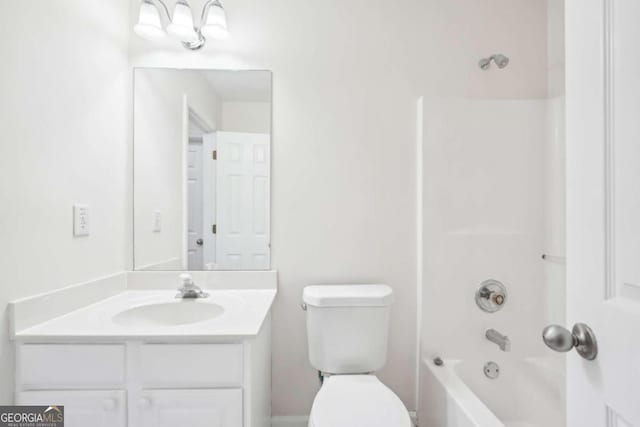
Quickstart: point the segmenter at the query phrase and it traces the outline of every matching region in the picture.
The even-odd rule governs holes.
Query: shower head
[[[492,60],[496,64],[499,69],[505,68],[509,63],[509,58],[502,54],[494,54],[488,58],[484,58],[479,61],[479,67],[483,70],[489,70]]]
[[[500,54],[496,54],[498,55],[494,55],[494,61],[498,67],[499,68],[501,69],[506,67],[509,63],[509,59],[507,56]]]

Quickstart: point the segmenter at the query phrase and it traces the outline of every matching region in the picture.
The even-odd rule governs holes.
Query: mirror
[[[134,269],[140,270],[270,270],[270,184],[271,110],[272,77],[270,71],[193,70],[139,68],[135,70],[134,97]]]

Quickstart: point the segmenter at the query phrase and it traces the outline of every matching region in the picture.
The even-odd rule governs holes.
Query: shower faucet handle
[[[481,310],[492,314],[502,308],[506,301],[507,297],[506,287],[500,282],[496,280],[490,279],[491,280],[484,281],[476,293],[475,298],[476,303]]]
[[[502,305],[504,303],[505,299],[505,294],[495,292],[491,294],[491,297],[490,297],[493,302],[498,305]]]
[[[502,305],[504,302],[506,297],[505,296],[501,291],[492,291],[485,287],[480,290],[480,296],[485,299],[489,300],[497,305]]]

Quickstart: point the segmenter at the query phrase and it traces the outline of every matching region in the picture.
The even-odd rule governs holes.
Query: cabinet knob
[[[106,399],[102,400],[102,406],[103,410],[108,411],[112,411],[116,408],[117,404],[116,400],[114,399]]]
[[[147,409],[151,408],[152,404],[151,399],[147,398],[141,398],[138,404],[140,409]]]

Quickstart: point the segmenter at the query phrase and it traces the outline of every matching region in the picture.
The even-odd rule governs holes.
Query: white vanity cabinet
[[[65,405],[66,427],[268,427],[270,422],[270,319],[266,319],[258,336],[225,341],[219,337],[211,337],[212,342],[189,343],[188,336],[178,342],[147,342],[142,340],[95,344],[89,342],[73,343],[48,343],[18,342],[16,346],[16,404]]]
[[[216,426],[233,427],[242,427],[243,423],[242,404],[242,389],[206,389],[204,390],[147,390],[143,392],[143,397],[139,400],[137,413],[139,421],[136,425],[140,427],[174,427],[178,426],[201,427],[212,427]]]
[[[132,351],[131,365],[135,367],[135,382],[140,385],[138,397],[134,395],[136,408],[131,411],[133,422],[136,427],[171,427],[182,425],[193,427],[243,427],[243,403],[245,390],[248,394],[247,405],[254,384],[245,383],[245,353],[251,352],[250,345],[238,344],[142,344]],[[251,368],[247,367],[246,377],[251,378]],[[263,425],[254,423],[249,425]]]
[[[127,423],[127,410],[126,393],[122,391],[66,390],[44,390],[40,391],[26,391],[18,393],[16,403],[20,405],[63,405],[65,409],[65,426],[102,427],[125,427]]]

